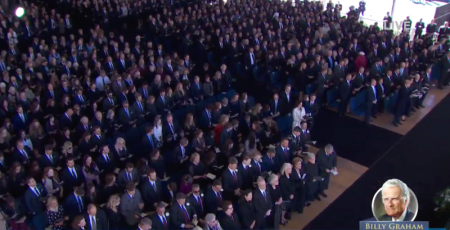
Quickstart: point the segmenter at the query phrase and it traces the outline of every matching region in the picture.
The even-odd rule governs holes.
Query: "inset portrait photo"
[[[379,221],[414,221],[417,215],[418,209],[418,203],[417,198],[413,191],[409,189],[407,185],[398,179],[391,179],[386,181],[383,185],[375,194],[372,201],[372,211],[375,218]]]

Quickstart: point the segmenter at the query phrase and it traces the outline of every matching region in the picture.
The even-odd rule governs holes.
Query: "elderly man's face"
[[[399,218],[403,213],[406,208],[407,200],[403,200],[402,195],[402,191],[399,185],[395,187],[392,187],[383,189],[382,194],[384,207],[387,214],[388,215],[395,218]]]

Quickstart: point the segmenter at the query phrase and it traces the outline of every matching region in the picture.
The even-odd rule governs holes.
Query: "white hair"
[[[331,144],[327,144],[324,149],[325,149],[326,152],[329,153],[334,151],[334,149],[332,145]]]
[[[402,200],[405,202],[409,197],[410,196],[408,187],[405,183],[398,179],[390,179],[385,182],[382,187],[381,190],[382,191],[387,188],[395,187],[399,186],[402,192],[401,191]],[[381,194],[383,194],[382,192]]]
[[[281,176],[282,175],[285,175],[285,172],[287,168],[291,168],[292,170],[292,164],[288,163],[284,163],[280,171]]]
[[[273,184],[276,179],[278,179],[278,176],[275,174],[271,174],[268,178],[268,182],[271,186]]]
[[[212,213],[207,213],[209,214],[206,214],[205,218],[205,222],[209,223],[213,222],[216,218],[216,215]]]

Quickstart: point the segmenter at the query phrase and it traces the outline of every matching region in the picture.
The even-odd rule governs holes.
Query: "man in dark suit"
[[[255,229],[267,229],[268,225],[268,220],[272,214],[271,212],[272,208],[272,199],[269,192],[266,189],[266,183],[264,179],[260,177],[257,181],[257,186],[258,188],[254,190],[253,195],[253,199],[252,199],[255,210],[255,214],[256,222],[254,228]]]
[[[224,195],[226,200],[237,201],[237,200],[240,195],[241,190],[240,189],[242,185],[242,177],[240,173],[238,173],[237,169],[238,161],[235,157],[231,157],[228,161],[228,168],[223,171],[222,178],[222,184],[224,191]]]
[[[133,163],[129,162],[127,162],[125,167],[118,175],[117,182],[120,188],[125,189],[126,185],[130,182],[134,183],[136,185],[139,183],[140,179],[140,177],[137,171],[134,167]]]
[[[195,76],[194,79],[193,83],[190,88],[190,94],[191,96],[194,100],[196,102],[203,99],[203,97],[204,93],[202,84],[201,84],[199,76]]]
[[[72,220],[77,216],[81,214],[85,211],[86,206],[84,197],[85,193],[84,189],[82,187],[78,187],[71,193],[66,199],[64,203],[64,209],[69,218],[69,220]]]
[[[291,162],[292,158],[292,153],[290,149],[289,148],[289,139],[287,138],[283,138],[280,143],[276,148],[276,161],[277,169],[281,169],[281,168],[284,163],[288,163]]]
[[[291,113],[292,111],[292,110],[297,102],[292,93],[291,89],[291,85],[289,84],[287,84],[283,93],[281,93],[281,99],[285,100],[284,101],[285,107],[286,112],[285,110],[284,113]]]
[[[321,195],[325,197],[326,197],[324,190],[328,189],[329,184],[330,180],[330,176],[333,172],[337,172],[337,158],[336,154],[332,145],[328,144],[329,145],[326,145],[324,149],[319,150],[317,154],[317,162],[316,164],[318,165],[319,169],[320,176],[324,179],[321,183]]]
[[[340,96],[341,100],[339,104],[339,114],[342,116],[344,116],[347,110],[347,106],[350,100],[352,93],[352,86],[351,79],[352,77],[350,73],[348,75],[347,73],[345,80],[340,82],[339,89]]]
[[[251,160],[251,155],[247,154],[243,155],[245,156],[242,156],[241,164],[239,164],[238,168],[238,172],[241,176],[242,180],[242,185],[241,187],[242,191],[248,189],[252,189],[253,187],[253,172],[251,167],[251,163],[252,159]]]
[[[86,224],[85,229],[88,230],[93,230],[108,229],[108,221],[105,214],[102,211],[98,210],[95,204],[89,204],[87,207],[87,212],[85,215]]]
[[[315,94],[311,94],[309,98],[309,101],[305,101],[303,104],[305,108],[305,112],[313,117],[318,114],[319,110],[319,106],[316,100],[316,98],[317,98]]]
[[[25,193],[24,197],[25,203],[27,207],[29,212],[34,216],[42,213],[45,211],[45,207],[44,203],[46,200],[47,192],[43,186],[39,184],[37,184],[35,180],[31,177],[27,177],[26,181],[28,188]]]
[[[276,153],[275,148],[268,148],[267,152],[262,158],[262,172],[270,172],[275,173],[279,172],[279,168],[277,167],[276,160]]]
[[[141,192],[142,194],[142,198],[146,205],[145,206],[145,210],[148,211],[154,211],[158,203],[162,202],[162,192],[163,188],[161,182],[157,177],[156,173],[153,169],[149,169],[148,173],[147,171],[147,176],[148,180],[149,181],[145,180],[142,182]]]
[[[66,112],[60,116],[59,122],[60,130],[67,128],[71,129],[73,128],[73,124],[72,120],[73,110],[70,108],[68,108]]]
[[[28,126],[30,122],[28,116],[24,111],[22,106],[19,105],[16,109],[17,113],[13,119],[12,122],[17,133],[22,130],[27,130]]]
[[[206,191],[205,200],[205,209],[205,213],[217,213],[222,206],[223,200],[222,191],[221,193],[222,188],[222,184],[220,180],[214,180],[212,183],[211,188],[210,188]]]
[[[213,105],[211,104],[207,104],[207,105],[203,111],[202,110],[201,116],[200,123],[199,125],[201,129],[207,131],[213,128],[212,119],[212,113]]]
[[[191,207],[189,203],[186,203],[186,195],[182,193],[178,193],[176,196],[176,201],[177,202],[172,205],[170,214],[171,218],[171,229],[190,229],[194,228],[194,224],[193,223],[197,218],[194,208]]]
[[[379,222],[380,221],[413,221],[415,217],[415,213],[408,209],[408,204],[412,201],[408,200],[410,196],[409,189],[407,185],[401,181],[397,179],[390,179],[383,184],[381,192],[382,200],[386,214],[382,216],[377,218]]]
[[[39,159],[39,164],[42,169],[44,169],[47,167],[51,167],[56,169],[60,167],[60,159],[58,155],[54,152],[53,151],[53,146],[49,145],[46,145],[45,148],[45,154],[42,155]]]
[[[318,106],[321,107],[326,103],[326,92],[329,86],[328,80],[326,76],[327,70],[327,68],[323,68],[319,74],[318,73],[317,82],[317,98]]]
[[[65,195],[67,195],[71,193],[75,187],[78,187],[84,184],[84,175],[81,170],[80,167],[76,166],[74,162],[74,158],[69,157],[67,159],[66,157],[66,162],[67,168],[65,168],[62,172],[61,181],[64,181],[63,186],[63,190]]]
[[[196,213],[199,219],[204,219],[202,218],[206,215],[205,211],[204,202],[204,195],[201,190],[199,184],[193,184],[192,187],[191,193],[188,197],[187,199],[188,201],[195,210]],[[210,205],[209,203],[206,205]]]
[[[166,214],[165,207],[166,207],[164,203],[161,202],[156,205],[156,212],[154,216],[152,218],[152,229],[159,230],[168,230],[170,225],[170,215],[166,215],[169,213]]]
[[[26,148],[21,140],[17,140],[16,143],[16,147],[13,153],[13,157],[14,161],[16,161],[20,162],[23,166],[27,166],[34,157],[30,150]]]
[[[408,108],[408,104],[410,100],[410,92],[408,88],[409,88],[412,82],[410,79],[405,79],[405,83],[401,86],[399,90],[397,99],[394,110],[394,118],[393,125],[395,126],[399,126],[397,125],[402,124],[401,121],[405,115]]]
[[[270,115],[274,118],[276,118],[284,113],[286,108],[283,100],[280,100],[279,97],[278,93],[276,93],[273,95],[273,99],[272,99],[269,104],[270,106]]]
[[[163,136],[166,137],[172,137],[171,141],[175,141],[180,139],[181,138],[182,130],[179,125],[175,122],[174,123],[172,114],[167,114],[166,119],[166,123],[164,124],[162,128]]]
[[[127,130],[134,126],[135,126],[137,117],[135,117],[135,114],[133,110],[129,108],[129,103],[126,101],[125,100],[122,104],[122,108],[119,113],[119,120],[124,129]]]
[[[101,154],[97,157],[96,162],[98,167],[100,171],[104,171],[104,175],[108,173],[111,173],[115,171],[116,167],[116,162],[115,158],[113,154],[110,154],[110,150],[108,146],[106,145],[105,145],[100,148],[100,152]]]
[[[377,85],[376,79],[371,79],[371,83],[369,87],[367,87],[367,91],[366,92],[367,94],[365,116],[365,122],[367,123],[371,122],[370,117],[370,116],[374,116],[372,117],[376,118],[376,110],[377,100],[376,83]]]

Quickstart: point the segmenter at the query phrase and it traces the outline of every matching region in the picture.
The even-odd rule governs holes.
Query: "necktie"
[[[143,110],[142,106],[140,102],[138,102],[138,106],[141,111]]]
[[[37,188],[36,186],[34,189],[35,194],[39,197],[40,195],[40,193],[38,189]]]
[[[93,215],[91,218],[91,230],[96,230],[97,228],[95,218]]]
[[[235,181],[237,181],[237,176],[234,170],[232,173],[232,174]]]
[[[130,182],[132,179],[131,173],[128,173],[127,171],[127,177]]]
[[[110,105],[111,103],[114,107],[114,101],[113,100],[109,98],[108,101],[109,99]]]
[[[23,114],[20,114],[20,117],[23,122],[25,122],[25,119]]]
[[[53,157],[50,155],[48,155],[49,160],[53,163]]]
[[[129,113],[128,109],[125,109],[125,111],[128,117],[129,117]]]
[[[167,222],[165,217],[163,216],[162,215],[163,224],[167,229]]]
[[[143,89],[144,98],[147,98],[147,90],[145,89]]]
[[[273,112],[277,112],[277,107],[278,103],[279,102],[275,101],[274,106],[275,111]]]
[[[203,207],[201,197],[199,196],[197,196],[197,200],[199,205],[200,205],[202,211],[203,211]]]
[[[216,192],[217,198],[220,204],[222,202],[222,198],[220,192]]]
[[[70,169],[70,171],[73,177],[76,178],[77,178],[77,175],[74,169],[72,169],[74,168]]]
[[[83,210],[83,204],[80,196],[76,196],[76,198],[79,210],[81,213]]]
[[[258,161],[257,163],[256,161],[256,165],[258,166],[260,173],[261,171],[261,166]]]
[[[25,158],[28,159],[28,155],[27,155],[26,151],[22,150],[20,151]]]
[[[262,194],[265,200],[267,201],[266,192],[264,191],[263,190]]]
[[[109,162],[110,160],[108,155],[105,155],[105,158],[106,162]]]
[[[186,222],[187,223],[191,222],[190,221],[189,215],[184,205],[182,207],[183,212]]]
[[[154,190],[155,192],[156,190],[156,186],[155,182],[151,182],[151,185]]]

